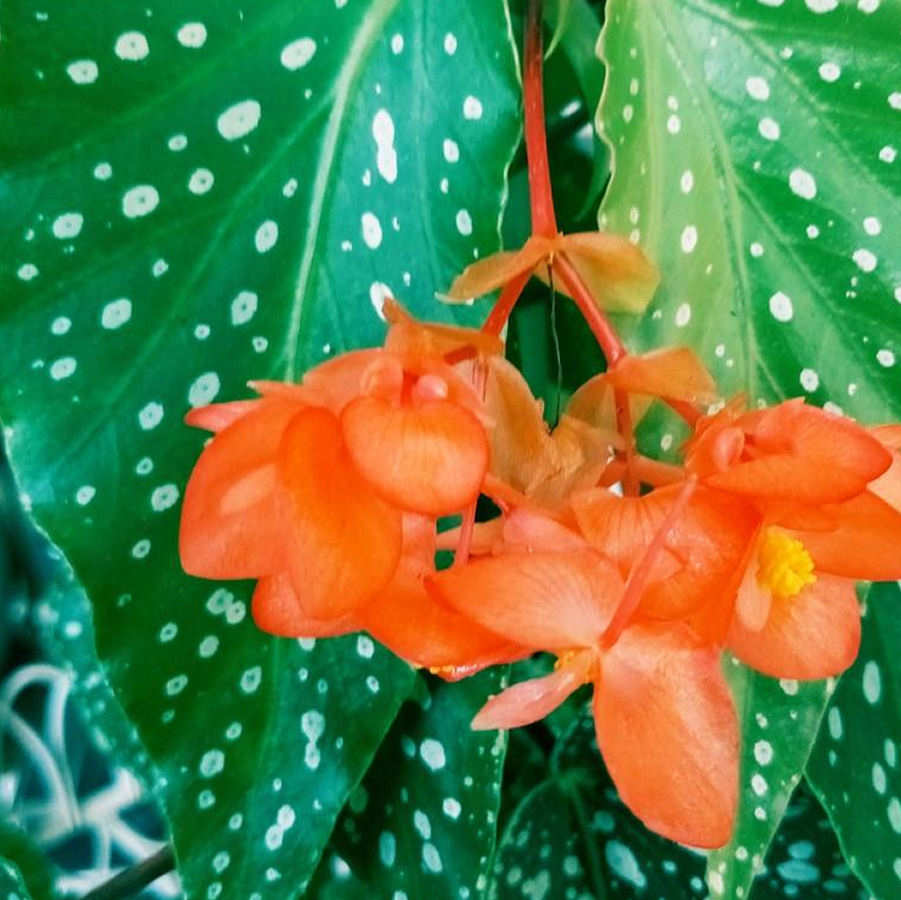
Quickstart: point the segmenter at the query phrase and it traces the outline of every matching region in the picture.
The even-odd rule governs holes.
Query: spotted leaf
[[[901,891],[901,776],[898,755],[901,744],[901,670],[896,649],[901,645],[899,618],[901,591],[896,584],[874,585],[868,597],[862,645],[856,664],[842,679],[830,703],[821,732],[808,765],[808,777],[833,822],[848,863],[874,897],[892,897]]]
[[[726,393],[746,391],[754,402],[798,395],[873,422],[901,416],[896,359],[901,343],[901,259],[891,237],[901,226],[901,164],[897,161],[901,98],[893,66],[901,12],[896,4],[843,0],[740,0],[728,5],[676,0],[639,4],[610,0],[600,51],[609,73],[598,121],[613,151],[613,178],[600,212],[600,223],[637,241],[659,265],[664,277],[647,316],[630,327],[629,341],[639,350],[681,342],[695,347]],[[755,855],[762,859],[816,734],[826,699],[825,687],[811,685],[790,696],[760,676],[744,674],[738,692],[744,712],[742,798],[735,843],[712,858],[708,874],[712,889],[748,890]],[[679,444],[678,426],[657,414],[643,434],[646,448],[655,454]],[[753,749],[762,739],[771,742],[775,769],[758,771]],[[766,716],[777,741],[758,732],[756,713]],[[739,845],[749,852],[747,859],[737,859]]]
[[[35,518],[65,554],[90,596],[100,662],[149,755],[147,766],[170,820],[179,866],[189,895],[294,897],[310,876],[345,798],[361,777],[411,683],[410,669],[364,638],[308,644],[261,635],[249,620],[249,584],[218,585],[183,575],[175,547],[180,497],[205,436],[181,423],[189,407],[248,396],[247,379],[294,379],[325,356],[382,339],[381,303],[392,292],[419,314],[451,317],[433,298],[465,263],[496,248],[504,175],[519,129],[515,62],[502,1],[423,9],[411,0],[275,2],[254,5],[118,3],[97,17],[60,0],[5,5],[0,13],[4,45],[16,51],[0,54],[1,194],[7,200],[0,277],[0,329],[6,338],[0,368],[0,411],[16,476]]]
[[[410,898],[441,897],[476,900],[487,895],[494,852],[501,779],[507,743],[505,732],[473,732],[468,725],[488,695],[501,689],[503,675],[498,669],[455,684],[422,680],[415,696],[403,708],[381,746],[368,775],[353,794],[339,822],[310,890],[311,896],[341,900],[346,897],[396,897],[401,892]]]

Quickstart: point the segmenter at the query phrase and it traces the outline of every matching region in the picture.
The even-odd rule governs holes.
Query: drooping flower
[[[260,399],[211,406],[189,412],[187,423],[214,430],[214,436],[201,455],[185,491],[180,538],[181,562],[188,573],[213,578],[259,578],[253,604],[255,619],[267,630],[292,636],[335,634],[366,628],[416,664],[445,667],[478,666],[510,656],[509,644],[451,612],[434,607],[421,582],[434,567],[435,519],[461,511],[476,500],[489,463],[489,445],[480,398],[442,356],[470,340],[478,353],[491,350],[480,333],[446,326],[423,326],[399,314],[386,348],[351,352],[309,371],[300,385],[255,382]],[[419,644],[413,643],[411,628],[420,620]]]
[[[737,800],[738,730],[732,701],[719,664],[718,650],[703,642],[682,622],[653,622],[638,615],[617,626],[618,613],[629,589],[616,564],[573,535],[572,544],[564,537],[551,549],[511,550],[442,572],[429,579],[430,588],[445,602],[479,624],[528,649],[549,651],[559,657],[555,671],[548,676],[517,684],[488,701],[473,722],[473,728],[509,728],[528,724],[548,714],[582,684],[591,683],[597,740],[608,769],[624,802],[652,829],[675,840],[701,847],[721,846],[730,838]]]

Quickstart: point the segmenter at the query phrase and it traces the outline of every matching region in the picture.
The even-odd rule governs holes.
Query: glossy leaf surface
[[[830,703],[823,727],[808,766],[808,779],[823,802],[833,822],[848,863],[875,897],[890,897],[901,891],[901,777],[898,754],[901,743],[901,669],[897,649],[901,644],[901,592],[896,584],[875,585],[868,594],[863,644],[856,664],[842,679]]]
[[[180,422],[190,406],[246,396],[248,378],[295,378],[326,355],[382,340],[381,301],[390,289],[417,312],[449,317],[433,298],[468,260],[495,249],[506,167],[518,133],[518,93],[505,9],[500,2],[428,11],[406,0],[334,3],[276,3],[238,9],[210,2],[153,9],[127,2],[94,17],[67,3],[6,5],[0,15],[4,43],[17,51],[0,55],[0,193],[7,199],[7,245],[0,268],[0,324],[6,349],[0,367],[0,407],[13,466],[35,517],[62,549],[91,596],[99,657],[149,755],[148,766],[170,818],[180,869],[190,893],[293,898],[309,877],[347,795],[360,779],[412,682],[410,669],[364,638],[305,645],[260,634],[250,621],[248,584],[217,585],[183,576],[175,553],[179,497],[205,437]]]

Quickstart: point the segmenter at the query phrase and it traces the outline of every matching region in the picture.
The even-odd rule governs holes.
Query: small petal
[[[605,232],[583,232],[563,236],[559,243],[561,249],[582,278],[599,307],[606,310],[636,313],[642,312],[648,305],[659,283],[659,272],[639,247],[619,236]]]
[[[785,600],[774,597],[769,618],[761,630],[749,631],[737,617],[733,622],[728,635],[728,645],[738,658],[756,670],[773,677],[801,679],[819,679],[840,674],[852,664],[857,654],[860,641],[860,611],[853,580],[819,574],[815,583],[805,587],[797,596]]]
[[[329,619],[313,619],[302,610],[288,573],[279,573],[261,578],[258,582],[252,598],[252,615],[258,627],[264,631],[284,637],[327,637],[341,635],[361,630],[361,626],[352,615]]]
[[[405,510],[436,516],[446,515],[461,510],[476,500],[489,460],[489,445],[483,427],[469,411],[448,401],[428,401],[415,406],[393,404],[376,397],[360,397],[348,405],[342,414],[341,426],[350,456],[363,477],[387,501]]]
[[[651,829],[668,838],[691,846],[709,848],[723,846],[731,836],[737,802],[739,733],[732,699],[721,670],[718,651],[698,645],[689,630],[682,625],[630,626],[604,657],[600,681],[595,693],[594,708],[598,743],[610,774],[624,803]]]
[[[503,353],[504,345],[500,339],[479,329],[467,328],[439,323],[417,321],[396,301],[387,299],[383,307],[383,313],[391,325],[384,344],[386,350],[403,356],[422,357],[444,357],[466,348],[471,348],[479,354],[487,356]]]
[[[475,730],[508,729],[530,724],[543,718],[559,706],[566,698],[587,681],[592,655],[586,651],[575,655],[569,663],[561,666],[549,675],[519,683],[490,698],[473,720],[471,727]]]
[[[901,578],[901,513],[871,492],[867,491],[857,497],[844,503],[828,508],[838,519],[837,527],[830,531],[800,532],[797,535],[813,558],[817,570],[848,578],[878,581],[896,580]]]
[[[254,410],[259,406],[260,400],[243,400],[198,407],[190,410],[185,416],[184,420],[187,425],[213,432],[219,432]]]
[[[400,557],[402,537],[400,514],[378,498],[354,467],[343,444],[338,419],[324,409],[311,409],[297,416],[286,431],[279,449],[279,472],[284,488],[281,505],[285,531],[283,538],[292,584],[305,613],[314,618],[326,619],[339,617],[355,610],[383,589],[395,572]]]
[[[582,421],[607,433],[616,433],[618,428],[614,394],[605,372],[590,379],[573,394],[566,409],[567,415]],[[634,394],[629,396],[629,408],[633,425],[637,424],[644,416],[652,403],[652,399],[649,395]]]
[[[447,299],[461,301],[482,296],[499,288],[519,274],[533,269],[552,250],[552,242],[546,238],[534,236],[529,238],[524,246],[518,251],[502,251],[471,264],[454,281],[447,294]]]
[[[182,507],[179,544],[182,566],[188,574],[221,579],[255,577],[273,572],[283,567],[283,540],[277,500],[275,462],[278,445],[290,421],[302,411],[304,407],[278,400],[257,401],[256,408],[219,432],[202,452],[188,482]]]
[[[594,646],[610,619],[622,593],[623,583],[614,565],[592,550],[564,552],[513,553],[497,557],[476,559],[464,566],[448,569],[436,574],[427,583],[441,600],[490,630],[526,647],[551,650]]]
[[[716,383],[695,352],[687,347],[665,348],[641,355],[626,355],[606,375],[609,385],[629,392],[700,404],[709,404],[717,399]]]

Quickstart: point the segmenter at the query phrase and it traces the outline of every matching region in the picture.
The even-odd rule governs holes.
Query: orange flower
[[[293,636],[339,634],[365,627],[406,658],[430,666],[479,666],[510,655],[509,643],[434,605],[422,587],[422,578],[433,569],[435,520],[470,506],[478,496],[489,461],[489,448],[479,396],[440,355],[469,341],[484,352],[486,337],[462,328],[420,326],[394,308],[397,325],[389,333],[388,348],[347,353],[308,372],[300,386],[268,382],[254,383],[261,399],[210,406],[189,412],[186,422],[216,432],[197,463],[184,495],[180,540],[181,562],[188,573],[211,578],[260,578],[253,600],[254,617],[265,630]]]
[[[852,421],[793,400],[768,409],[743,414],[738,401],[700,423],[687,453],[687,467],[717,492],[730,495],[758,513],[760,524],[752,539],[725,642],[738,657],[759,671],[778,677],[813,679],[839,674],[855,660],[860,638],[859,610],[854,579],[887,580],[901,578],[901,514],[878,495],[879,490],[890,491],[896,482],[887,472],[893,457],[878,439]]]
[[[486,628],[530,650],[548,650],[559,658],[553,674],[518,684],[491,698],[473,722],[474,729],[507,728],[528,724],[548,714],[583,683],[594,686],[593,708],[599,748],[622,799],[650,828],[674,840],[700,847],[719,847],[729,839],[736,809],[738,770],[738,729],[732,701],[720,667],[718,652],[702,642],[683,622],[656,623],[639,618],[616,624],[630,590],[615,563],[589,547],[575,535],[558,535],[549,549],[508,549],[503,555],[482,558],[433,576],[428,583],[443,601]]]

